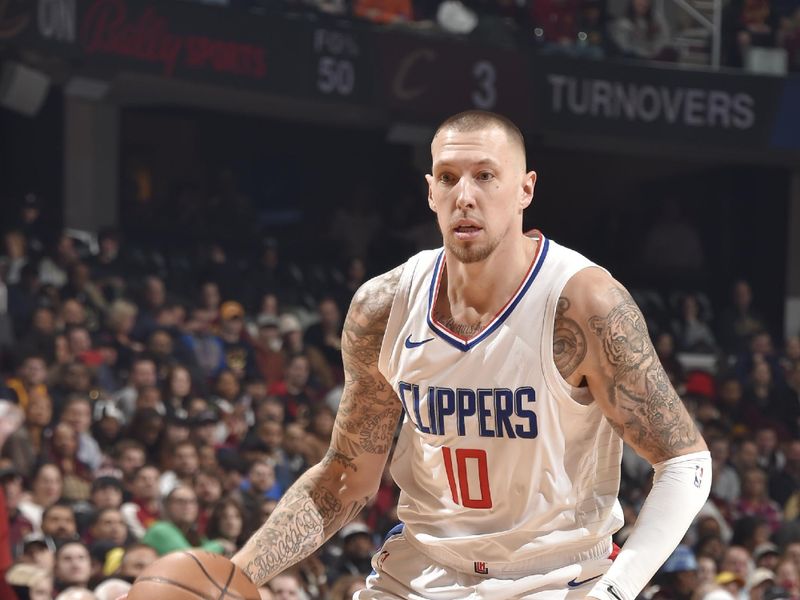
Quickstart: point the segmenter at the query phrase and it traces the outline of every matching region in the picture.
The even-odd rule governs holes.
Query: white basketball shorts
[[[409,544],[401,530],[390,535],[372,559],[373,572],[367,579],[367,589],[356,593],[353,600],[576,600],[584,598],[598,578],[605,574],[612,563],[610,558],[595,559],[562,567],[543,574],[526,575],[512,579],[481,577],[475,574],[462,572],[439,564]]]

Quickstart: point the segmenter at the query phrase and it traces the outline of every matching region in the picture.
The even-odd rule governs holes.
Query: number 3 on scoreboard
[[[492,500],[489,486],[487,456],[486,450],[478,449],[465,449],[461,448],[454,450],[456,468],[454,472],[452,454],[450,447],[442,446],[444,464],[453,501],[467,508],[482,509],[492,508]],[[480,496],[476,498],[470,494],[468,468],[474,468],[477,464],[478,479],[480,490]]]

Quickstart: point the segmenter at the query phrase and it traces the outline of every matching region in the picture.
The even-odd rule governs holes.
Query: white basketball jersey
[[[398,513],[410,542],[442,564],[480,574],[543,571],[563,565],[565,560],[582,560],[608,556],[611,534],[624,524],[618,496],[622,442],[606,421],[596,403],[580,404],[574,399],[588,390],[570,386],[560,375],[553,360],[553,332],[557,301],[566,282],[579,270],[594,265],[589,260],[535,232],[539,239],[537,254],[515,294],[485,329],[466,340],[437,323],[432,312],[446,265],[443,249],[421,252],[407,261],[394,299],[379,359],[380,370],[396,391],[404,407],[403,425],[390,471],[401,490]]]

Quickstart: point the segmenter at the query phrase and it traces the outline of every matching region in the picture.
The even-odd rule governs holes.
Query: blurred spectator
[[[223,342],[213,333],[213,323],[217,313],[204,308],[194,307],[190,312],[190,316],[185,327],[185,333],[181,339],[182,344],[186,347],[205,378],[215,377],[224,366],[225,360]]]
[[[137,319],[138,309],[134,304],[122,299],[116,299],[109,307],[106,316],[106,325],[110,338],[110,344],[118,354],[116,363],[117,369],[126,371],[130,369],[135,356],[144,350],[144,346],[131,337]]]
[[[769,0],[735,0],[726,6],[723,16],[723,42],[726,54],[726,64],[738,67],[744,66],[749,51],[754,47],[775,47],[777,39],[778,16]]]
[[[162,496],[166,496],[178,485],[191,486],[193,477],[194,477],[199,467],[199,460],[197,448],[193,442],[187,441],[177,443],[172,450],[171,455],[171,470],[165,471],[161,476],[159,483],[159,489]]]
[[[142,356],[137,358],[133,361],[129,378],[126,386],[114,394],[112,398],[125,416],[126,420],[130,421],[135,411],[138,397],[144,388],[149,387],[153,387],[157,385],[157,373],[155,363],[151,358]]]
[[[92,404],[88,397],[82,396],[71,396],[63,407],[61,421],[71,426],[78,435],[79,444],[76,456],[77,460],[86,465],[92,473],[100,467],[103,457],[97,442],[91,433],[92,415]]]
[[[62,498],[72,501],[88,500],[92,478],[92,474],[90,468],[78,458],[78,434],[73,427],[62,421],[54,429],[48,459],[58,466],[63,476],[63,483]]]
[[[728,463],[730,456],[730,442],[725,438],[708,439],[708,444],[712,459],[712,486],[711,495],[712,499],[720,501],[726,506],[732,506],[740,497],[740,482],[735,470]]]
[[[52,419],[52,406],[50,397],[38,386],[30,395],[25,411],[25,421],[23,426],[12,433],[2,447],[2,458],[8,458],[23,477],[28,478],[32,476],[37,461],[44,450],[45,440],[50,434],[47,429]]]
[[[733,545],[727,549],[720,565],[720,576],[724,573],[730,573],[743,584],[748,578],[753,569],[752,561],[748,552],[745,548]],[[721,583],[718,577],[717,583]]]
[[[253,525],[257,524],[251,520],[257,518],[262,502],[266,499],[278,501],[284,491],[277,480],[273,463],[265,459],[258,459],[252,463],[247,472],[247,479],[242,482],[240,487],[241,493],[240,497],[243,505]]]
[[[33,525],[22,513],[18,508],[23,495],[23,478],[13,467],[1,467],[0,472],[0,485],[5,498],[5,505],[8,521],[8,530],[9,546],[15,558],[21,551],[23,538],[33,532]]]
[[[777,583],[786,592],[786,596],[792,599],[800,597],[800,574],[797,566],[792,560],[783,560],[778,565],[775,572]]]
[[[688,546],[679,545],[673,552],[661,568],[660,586],[658,591],[652,596],[653,600],[690,600],[698,584],[698,564],[693,552]]]
[[[285,572],[276,576],[268,582],[268,586],[272,593],[275,600],[304,600],[305,594],[300,579],[293,573],[289,572]]]
[[[343,324],[341,310],[334,297],[324,297],[318,303],[319,321],[308,328],[305,333],[304,337],[307,344],[320,350],[326,359],[331,370],[337,373],[336,382],[341,382],[343,376],[341,366],[342,362],[341,347],[341,339]]]
[[[144,341],[157,326],[157,315],[158,311],[166,302],[167,295],[165,283],[161,278],[155,275],[149,275],[144,280],[144,287],[142,295],[142,300],[135,325],[131,335],[132,338],[138,341]]]
[[[341,576],[334,584],[331,589],[330,596],[330,600],[351,600],[355,593],[366,588],[365,578],[360,575]]]
[[[165,498],[162,514],[162,520],[156,522],[148,528],[141,542],[154,548],[160,557],[176,550],[188,549],[194,547],[221,554],[224,550],[220,544],[202,537],[198,534],[197,529],[198,504],[196,494],[192,488],[181,484],[174,488]]]
[[[118,508],[103,508],[97,510],[89,524],[87,539],[87,543],[102,542],[109,542],[116,547],[124,546],[128,538],[128,530],[121,513]]]
[[[120,565],[116,575],[126,581],[132,583],[141,573],[144,569],[157,560],[158,555],[154,549],[144,544],[135,543],[127,547],[121,559]]]
[[[61,472],[56,464],[43,462],[38,465],[34,471],[31,486],[31,494],[19,502],[19,509],[25,517],[32,525],[36,532],[41,531],[43,511],[61,498],[63,489],[63,481]]]
[[[47,395],[48,391],[45,384],[47,373],[46,362],[44,357],[39,355],[30,355],[23,358],[17,372],[17,376],[7,380],[6,384],[16,395],[16,400],[20,407],[24,410],[32,393],[36,392]]]
[[[192,392],[192,379],[189,370],[180,364],[175,364],[169,370],[164,381],[162,399],[168,416],[174,415],[184,419],[188,414],[186,409]]]
[[[226,498],[216,503],[208,521],[207,535],[210,539],[215,540],[223,546],[227,555],[232,555],[236,549],[241,547],[246,540],[244,527],[246,519],[243,506],[234,498]]]
[[[54,570],[53,572],[56,592],[72,586],[86,588],[90,578],[91,569],[89,552],[86,546],[81,542],[73,541],[61,545],[56,552]]]
[[[752,290],[748,282],[739,279],[732,288],[732,305],[724,309],[720,316],[717,338],[726,352],[730,354],[737,354],[747,350],[749,341],[753,335],[767,329],[766,323],[761,315],[753,306]]]
[[[673,320],[672,329],[676,339],[679,350],[683,352],[704,353],[716,353],[717,346],[715,338],[710,327],[701,315],[699,302],[694,294],[686,294],[681,300],[681,314],[679,319]]]
[[[130,488],[131,501],[122,505],[121,512],[128,529],[135,539],[141,539],[149,527],[157,521],[160,516],[160,505],[161,495],[159,489],[159,469],[152,465],[143,465],[134,472],[131,479]]]
[[[623,56],[633,58],[643,58],[657,60],[673,60],[677,57],[673,49],[669,47],[670,35],[668,25],[661,11],[654,8],[651,0],[630,0],[626,13],[612,22],[609,28],[610,38],[618,52]],[[696,256],[702,265],[702,250]],[[697,243],[690,247],[694,250],[701,248]],[[655,255],[646,251],[645,255],[655,259]],[[688,257],[689,249],[684,248],[683,255]]]
[[[39,263],[39,279],[43,285],[51,285],[57,288],[63,287],[67,282],[67,276],[70,269],[79,259],[73,240],[66,232],[62,232],[56,239],[51,246],[49,251]]]
[[[121,579],[112,578],[104,581],[94,589],[94,593],[97,600],[116,600],[121,597],[129,591],[131,587],[131,584]]]
[[[753,572],[747,582],[746,588],[750,600],[763,600],[767,590],[773,586],[775,581],[775,575],[771,570],[763,568],[756,568]]]
[[[255,359],[253,347],[244,336],[244,308],[240,303],[233,301],[225,301],[220,308],[220,331],[219,335],[223,348],[225,368],[230,369],[240,380],[244,378],[252,378],[255,374]]]
[[[53,544],[47,544],[53,547],[59,547],[67,542],[77,540],[78,536],[77,522],[73,508],[68,502],[60,500],[44,509],[42,517],[41,531],[43,535],[53,541]]]
[[[261,315],[257,321],[258,333],[254,345],[256,364],[260,374],[268,384],[274,383],[283,380],[285,373],[285,356],[281,351],[283,343],[277,317],[269,315]]]
[[[800,489],[800,440],[794,439],[789,442],[786,447],[785,462],[782,469],[775,471],[770,478],[769,487],[770,496],[782,506],[785,505],[792,495],[796,495]],[[797,514],[800,515],[800,509]]]
[[[371,571],[371,559],[375,549],[371,530],[363,522],[353,521],[342,528],[339,533],[342,546],[341,556],[329,567],[328,579],[335,582],[339,577],[349,575],[360,575],[365,578]]]
[[[753,427],[774,424],[785,424],[789,415],[789,400],[784,387],[774,381],[772,371],[768,363],[764,361],[754,362],[744,394],[744,402],[747,408],[745,412],[749,424]]]
[[[290,358],[287,366],[285,380],[272,385],[269,392],[275,395],[284,404],[287,420],[291,421],[307,418],[308,412],[318,401],[317,395],[310,386],[311,368],[309,358],[301,353]]]
[[[16,563],[6,574],[6,580],[16,595],[18,599],[31,600],[52,600],[53,596],[53,582],[51,574],[46,570],[38,566],[24,563]]]

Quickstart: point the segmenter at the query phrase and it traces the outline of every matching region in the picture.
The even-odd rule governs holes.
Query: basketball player
[[[402,521],[375,556],[367,589],[355,595],[359,600],[512,598],[633,600],[677,545],[710,492],[711,462],[707,448],[657,359],[642,315],[628,293],[608,272],[538,232],[522,234],[523,210],[531,203],[537,174],[527,171],[522,133],[505,117],[472,110],[449,118],[438,128],[432,143],[433,170],[428,177],[428,202],[443,233],[444,249],[420,252],[403,265],[364,284],[353,299],[343,331],[342,347],[346,381],[329,451],[321,463],[309,469],[285,495],[271,516],[233,559],[259,585],[305,557],[354,517],[376,491],[400,415],[404,416],[391,471],[401,490],[398,513]],[[624,524],[617,499],[623,439],[655,466],[654,484],[627,542],[613,562],[611,535]]]

